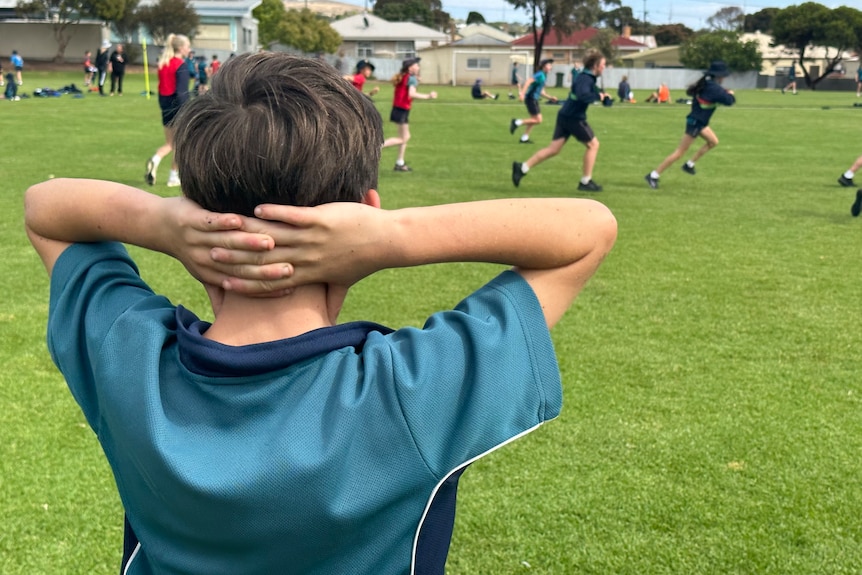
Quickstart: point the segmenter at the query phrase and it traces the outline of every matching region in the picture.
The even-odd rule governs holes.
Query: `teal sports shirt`
[[[469,463],[557,416],[562,405],[559,371],[539,301],[521,276],[507,270],[452,309],[432,315],[422,328],[389,329],[361,321],[313,331],[291,339],[239,347],[222,345],[202,337],[209,325],[146,286],[122,244],[73,244],[58,258],[52,274],[48,332],[49,350],[102,447],[113,472],[127,518],[128,549],[122,569],[124,574],[247,574],[362,575],[442,574],[451,534],[458,477]]]

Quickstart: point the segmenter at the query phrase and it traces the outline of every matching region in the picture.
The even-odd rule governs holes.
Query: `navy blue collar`
[[[201,320],[190,311],[179,305],[176,310],[177,336],[181,362],[192,372],[209,377],[233,377],[252,376],[275,371],[316,356],[347,347],[353,347],[360,351],[369,333],[376,332],[387,334],[393,332],[389,328],[370,322],[353,322],[314,330],[292,338],[244,346],[229,346],[207,339],[202,335],[212,324]]]

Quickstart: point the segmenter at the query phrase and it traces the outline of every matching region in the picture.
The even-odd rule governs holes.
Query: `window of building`
[[[373,57],[373,42],[361,41],[357,43],[357,57],[361,59],[367,59]]]
[[[467,58],[467,70],[487,70],[491,68],[491,58]]]
[[[397,59],[404,59],[411,58],[415,57],[415,45],[413,41],[397,41],[396,44],[396,55]]]
[[[554,53],[552,54],[552,58],[557,61],[562,61],[566,59],[566,54],[561,52],[559,53]]]

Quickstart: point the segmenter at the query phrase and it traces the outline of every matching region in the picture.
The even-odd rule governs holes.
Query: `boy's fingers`
[[[293,206],[270,204],[263,204],[255,208],[255,217],[264,220],[268,220],[285,223],[294,226],[305,227],[313,224],[312,216],[315,212],[315,208],[308,208]]]
[[[257,253],[272,250],[275,246],[275,241],[270,235],[255,233],[250,233],[239,231],[226,231],[222,233],[207,232],[209,234],[201,243],[204,245],[212,245],[214,250],[249,252]]]
[[[283,248],[253,250],[243,249],[238,249],[231,247],[215,247],[210,250],[210,256],[213,261],[223,264],[238,265],[250,265],[259,266],[286,262],[291,260],[287,249]]]

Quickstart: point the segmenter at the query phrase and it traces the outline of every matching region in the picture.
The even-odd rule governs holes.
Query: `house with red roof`
[[[580,65],[588,49],[587,45],[599,32],[599,28],[590,27],[563,34],[552,28],[545,37],[541,55],[541,59],[552,58],[556,64],[569,65]],[[648,49],[647,45],[632,39],[626,35],[616,36],[612,43],[617,50],[621,59],[628,55]],[[513,50],[523,51],[527,49],[531,54],[531,62],[535,47],[534,37],[531,32],[514,40],[511,45]]]

